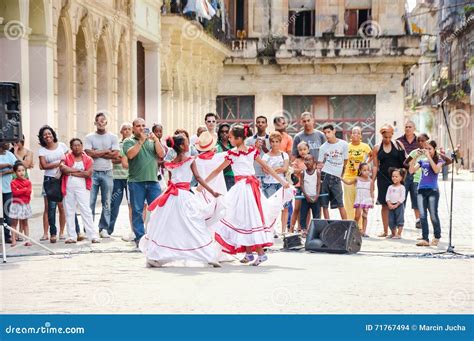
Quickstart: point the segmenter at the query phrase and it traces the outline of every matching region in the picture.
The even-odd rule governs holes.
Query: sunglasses
[[[216,121],[214,120],[212,121],[208,120],[205,122],[210,123],[216,123]]]

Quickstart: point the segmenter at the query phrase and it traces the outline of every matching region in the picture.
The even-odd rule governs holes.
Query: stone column
[[[161,81],[160,68],[159,43],[144,43],[145,55],[145,107],[146,119],[148,124],[157,123],[161,121]]]
[[[54,127],[58,128],[58,122],[55,122],[54,107],[54,44],[50,37],[46,36],[31,35],[29,41],[29,106],[22,102],[22,109],[24,129],[23,130],[27,143],[35,154],[35,163],[37,163],[37,141],[36,136],[41,126],[48,124]],[[42,172],[32,170],[31,177],[33,183],[40,183],[42,178]],[[25,109],[29,107],[29,117],[25,115]],[[58,117],[58,120],[67,119],[64,117]],[[67,131],[65,136],[69,136]],[[22,94],[22,101],[24,99]]]
[[[172,94],[173,102],[173,111],[172,120],[170,120],[171,125],[170,130],[171,135],[177,127],[178,129],[179,121],[179,115],[181,114],[182,104],[181,97],[182,90],[180,82],[179,71],[178,72],[179,67],[177,65],[173,72],[172,78],[173,90]]]
[[[172,104],[172,88],[170,78],[168,74],[168,70],[163,69],[162,72],[161,105],[161,122],[158,123],[163,124],[165,130],[171,124],[173,107]]]
[[[376,95],[376,143],[380,143],[381,137],[378,132],[381,126],[387,123],[393,125],[395,129],[394,137],[397,137],[403,134],[404,114],[404,100],[403,87],[399,86],[403,78],[403,73],[396,73],[387,81],[385,85],[381,86]]]
[[[160,54],[161,54],[160,62],[161,84],[161,121],[166,131],[170,128],[172,124],[173,106],[172,96],[173,92],[172,71],[170,67],[171,63],[169,56],[171,52],[171,39],[170,35],[168,31],[162,30],[161,33]]]
[[[255,110],[254,112],[255,116],[259,115],[263,115],[267,117],[269,125],[272,126],[273,118],[278,115],[282,115],[282,93],[275,91],[264,91],[262,92],[255,92]]]
[[[131,34],[130,55],[130,96],[130,109],[131,113],[130,118],[132,122],[138,115],[137,114],[138,107],[137,100],[137,46],[138,36],[135,34]]]

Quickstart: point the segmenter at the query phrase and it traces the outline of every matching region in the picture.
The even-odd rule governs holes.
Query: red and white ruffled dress
[[[152,212],[147,227],[147,234],[140,240],[139,247],[148,259],[156,260],[163,264],[175,261],[189,260],[207,263],[217,261],[217,254],[214,240],[206,224],[206,219],[215,214],[215,203],[206,204],[190,191],[190,184],[193,174],[190,166],[194,161],[191,157],[179,163],[171,162],[165,163],[165,167],[171,172],[171,178],[167,190],[150,205],[148,209]]]
[[[261,190],[259,181],[255,178],[254,160],[260,153],[255,147],[249,147],[248,152],[229,150],[225,158],[231,162],[236,181],[235,185],[227,192],[223,199],[223,204],[225,208],[225,215],[212,227],[216,232],[215,239],[222,247],[224,252],[234,254],[245,251],[245,247],[251,247],[253,252],[257,246],[266,247],[273,245],[273,227],[285,203],[291,200],[294,195],[294,188],[285,189],[281,188],[267,199]]]
[[[207,152],[203,153],[196,156],[195,161],[196,167],[199,174],[203,179],[207,178],[210,173],[215,169],[221,165],[227,153],[222,152],[220,153],[216,153],[212,151]],[[208,184],[214,191],[223,195],[227,194],[227,190],[223,173],[221,171],[215,178],[211,180]],[[195,193],[199,196],[207,203],[217,200],[213,196],[204,189],[201,190],[203,191]]]

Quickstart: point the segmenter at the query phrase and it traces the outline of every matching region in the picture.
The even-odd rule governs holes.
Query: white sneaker
[[[107,231],[107,230],[104,229],[99,232],[101,233],[99,233],[101,238],[110,238],[110,236]]]

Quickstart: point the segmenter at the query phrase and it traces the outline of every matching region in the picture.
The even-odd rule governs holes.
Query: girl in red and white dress
[[[168,146],[174,149],[178,155],[170,162],[166,162],[165,166],[171,175],[167,190],[153,202],[149,205],[148,210],[152,211],[147,228],[147,234],[140,240],[139,248],[147,256],[147,266],[154,267],[160,267],[165,264],[176,261],[196,261],[210,264],[216,267],[220,266],[217,260],[217,253],[213,238],[206,225],[205,219],[213,214],[215,209],[214,205],[206,205],[190,191],[190,183],[193,176],[214,198],[219,195],[203,180],[197,171],[194,159],[185,155],[189,150],[189,143],[186,137],[178,134],[166,140]]]
[[[232,254],[247,252],[241,263],[248,263],[254,260],[253,252],[257,251],[258,257],[252,264],[256,266],[267,260],[263,248],[273,245],[273,227],[285,203],[293,198],[294,192],[288,183],[283,179],[259,157],[259,151],[254,147],[247,147],[244,143],[245,138],[251,136],[251,132],[247,125],[243,126],[235,126],[231,129],[229,139],[234,148],[228,151],[224,162],[207,177],[205,181],[210,181],[231,164],[235,177],[236,183],[223,198],[223,204],[225,208],[225,216],[212,227],[216,232],[215,238],[218,243],[222,245],[223,251]],[[263,170],[275,178],[283,187],[267,199],[260,188],[260,182],[255,178],[254,160],[261,165]]]

